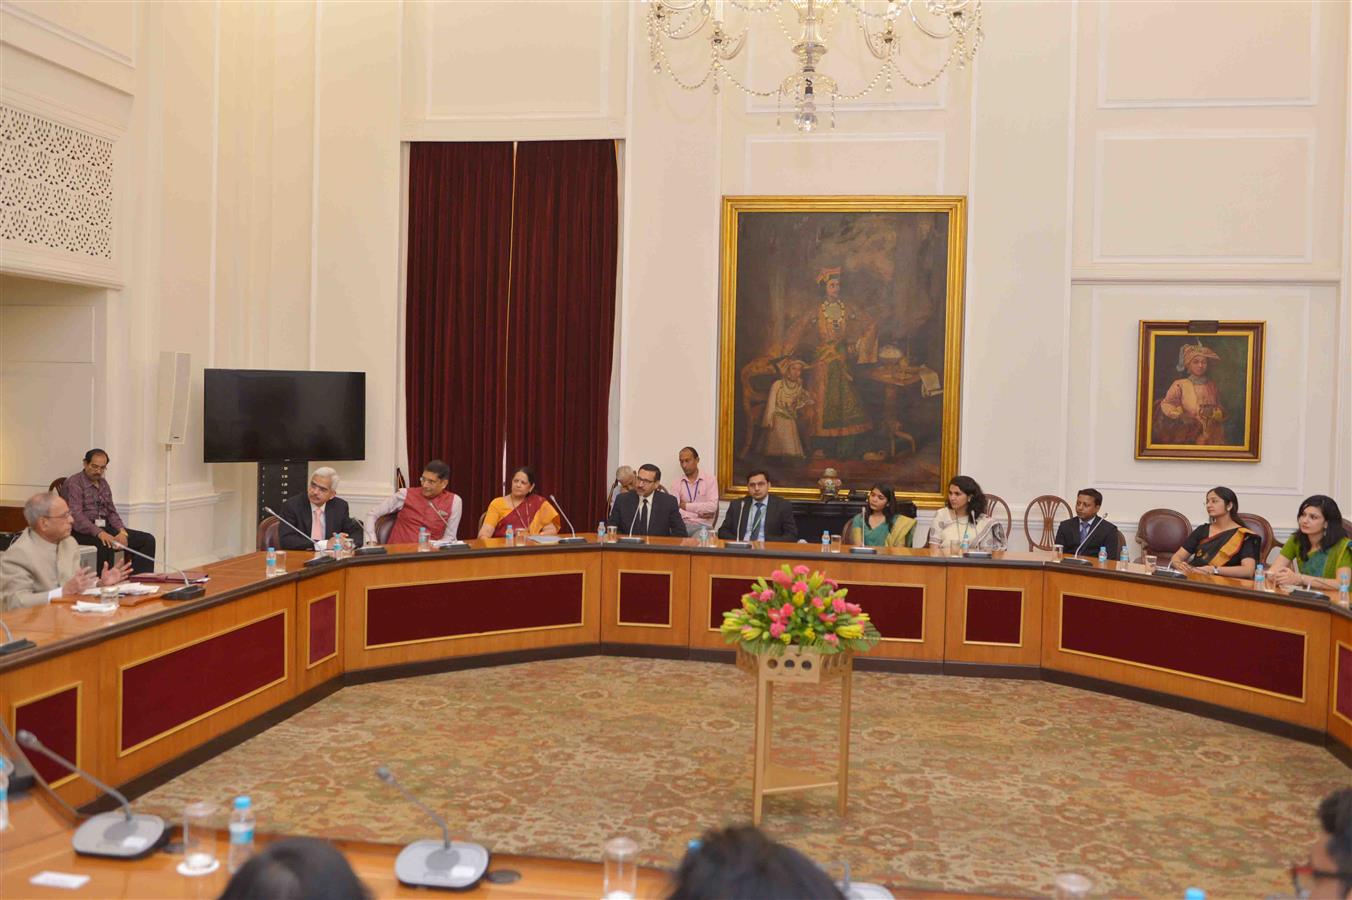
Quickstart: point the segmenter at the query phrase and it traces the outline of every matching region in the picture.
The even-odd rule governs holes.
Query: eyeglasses
[[[649,478],[639,475],[636,479],[638,483],[643,484],[652,484],[656,483],[657,479],[653,478]]]
[[[1329,879],[1339,879],[1347,883],[1352,883],[1352,872],[1332,871],[1316,869],[1311,862],[1291,864],[1289,868],[1293,888],[1296,898],[1308,898],[1319,881]]]
[[[421,476],[419,479],[420,484],[425,485],[434,485],[442,482],[445,479],[437,478],[430,478],[426,476]]]
[[[321,485],[314,481],[310,481],[310,488],[323,493],[327,493],[331,492],[332,488]]]
[[[66,512],[60,515],[47,515],[40,517],[47,519],[73,519],[73,514],[69,509]]]

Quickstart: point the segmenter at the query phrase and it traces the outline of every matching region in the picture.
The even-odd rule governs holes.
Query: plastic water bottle
[[[1339,606],[1344,609],[1348,609],[1351,602],[1349,592],[1350,588],[1349,584],[1352,579],[1348,573],[1342,573],[1339,577],[1338,595],[1336,601]]]
[[[1119,556],[1119,567],[1124,569],[1129,565],[1130,561],[1129,555],[1125,545],[1124,545],[1120,551]]]
[[[8,769],[8,761],[0,755],[0,833],[9,828],[9,818],[7,796],[9,782]]]
[[[1264,564],[1260,563],[1255,567],[1254,584],[1256,590],[1264,591],[1268,591],[1268,585],[1266,579],[1265,569]]]
[[[515,546],[515,530],[514,526],[508,525],[505,532],[505,541],[508,546]]]
[[[960,553],[965,556],[969,552],[970,546],[970,541],[965,532],[960,542]]]
[[[255,816],[249,796],[237,796],[234,802],[234,807],[229,820],[230,839],[227,864],[230,872],[234,873],[252,857],[254,850]]]
[[[1098,554],[1098,562],[1102,565],[1106,564],[1107,558],[1107,552],[1106,547],[1100,546]]]
[[[277,575],[277,564],[276,551],[274,547],[268,546],[266,552],[265,563],[266,567],[265,571],[266,577],[273,577]]]
[[[420,527],[418,534],[418,552],[426,552],[430,551],[429,534],[426,527]]]
[[[821,538],[821,546],[822,552],[830,552],[831,546],[831,538],[829,530],[823,530]]]
[[[710,543],[709,529],[708,529],[707,525],[702,525],[698,533],[698,542],[700,547],[708,547]]]
[[[605,522],[603,521],[598,522],[597,533],[597,539],[598,543],[605,543],[607,531]]]
[[[1206,900],[1206,893],[1203,889],[1194,887],[1185,889],[1184,900]]]

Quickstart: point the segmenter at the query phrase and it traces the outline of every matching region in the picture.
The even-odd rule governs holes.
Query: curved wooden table
[[[0,659],[0,709],[10,729],[23,727],[100,777],[138,794],[347,684],[428,672],[551,657],[602,653],[732,660],[718,630],[722,612],[736,605],[750,580],[785,562],[823,568],[870,612],[884,639],[857,667],[1040,678],[1147,699],[1328,745],[1346,761],[1352,755],[1352,614],[1324,603],[1255,591],[1250,583],[1204,575],[1176,581],[1145,575],[1139,566],[1061,566],[1044,553],[1004,553],[991,560],[948,559],[925,550],[883,550],[875,556],[825,553],[803,544],[773,544],[749,550],[699,548],[693,539],[652,539],[645,545],[597,544],[505,546],[504,540],[473,541],[469,549],[417,553],[413,546],[392,546],[389,556],[355,557],[317,569],[298,568],[310,554],[290,552],[291,573],[268,580],[261,552],[211,564],[206,596],[183,604],[152,599],[103,617],[77,614],[67,603],[5,613],[3,621],[37,647]],[[95,800],[95,788],[40,759],[33,762],[66,801],[79,805]]]

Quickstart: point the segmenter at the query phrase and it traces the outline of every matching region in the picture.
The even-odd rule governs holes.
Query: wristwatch
[[[1211,565],[1211,573],[1213,576],[1218,575],[1218,567],[1215,565]]]

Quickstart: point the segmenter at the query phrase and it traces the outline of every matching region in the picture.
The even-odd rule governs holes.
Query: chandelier
[[[751,97],[776,98],[779,110],[787,97],[792,101],[794,126],[805,134],[818,127],[818,103],[830,102],[831,127],[835,125],[835,102],[861,99],[882,84],[885,92],[892,92],[894,78],[919,89],[934,84],[955,61],[960,70],[974,57],[982,39],[981,0],[890,0],[886,3],[867,0],[648,0],[647,32],[654,73],[666,69],[675,84],[694,92],[709,82],[717,95],[724,80]],[[797,61],[792,72],[770,90],[760,90],[744,83],[725,65],[744,49],[753,19],[756,15],[775,19]],[[848,9],[870,54],[880,62],[876,71],[860,90],[844,92],[835,78],[818,69],[836,27]],[[904,30],[913,28],[916,35],[950,45],[940,67],[923,80],[914,80],[898,66]],[[668,56],[666,43],[690,39],[706,33],[709,46],[708,59],[701,78],[698,71],[682,77]],[[785,11],[796,13],[796,28],[785,23]],[[731,9],[741,21],[730,29],[727,15]]]

